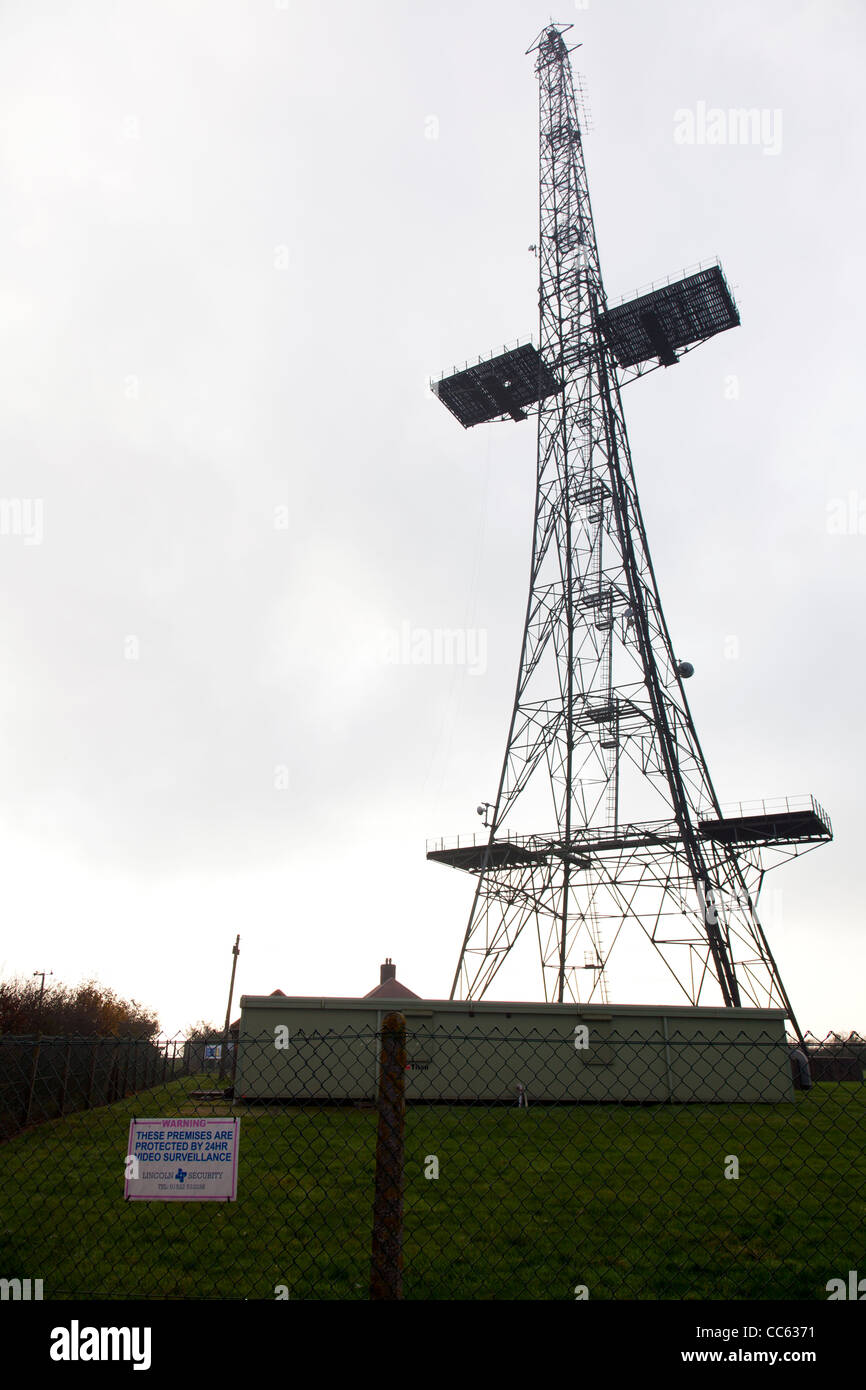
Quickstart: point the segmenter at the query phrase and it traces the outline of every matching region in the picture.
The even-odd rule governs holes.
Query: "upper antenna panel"
[[[525,419],[527,408],[561,389],[561,384],[544,363],[532,344],[524,344],[503,354],[453,374],[433,385],[433,391],[465,428],[509,415],[515,420]]]
[[[676,364],[678,352],[739,324],[739,314],[720,267],[716,265],[598,314],[598,322],[620,365],[629,367],[657,358],[664,365]]]

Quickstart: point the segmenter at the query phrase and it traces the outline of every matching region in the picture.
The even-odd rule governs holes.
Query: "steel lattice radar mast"
[[[654,949],[663,976],[677,982],[680,1002],[783,1008],[800,1032],[756,911],[765,868],[833,838],[829,819],[812,797],[721,810],[698,739],[683,686],[693,669],[675,655],[658,592],[635,483],[621,397],[623,386],[740,322],[721,269],[715,265],[610,309],[606,302],[596,243],[565,24],[551,24],[533,44],[540,94],[539,345],[523,345],[438,381],[432,389],[464,426],[537,413],[537,485],[530,586],[517,686],[498,790],[485,819],[489,834],[432,843],[427,856],[476,875],[475,895],[450,996],[479,1000],[526,928],[538,938],[545,1000],[606,1003],[612,954],[645,944]]]

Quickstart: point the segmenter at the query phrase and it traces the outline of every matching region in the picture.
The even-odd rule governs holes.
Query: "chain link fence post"
[[[406,1051],[406,1020],[398,1011],[387,1015],[382,1024],[378,1098],[378,1114],[370,1287],[370,1299],[375,1300],[402,1299],[403,1251],[404,1140]]]
[[[33,1048],[27,1099],[23,1115],[22,1127],[29,1125],[35,1090],[39,1067],[39,1061],[41,1045],[41,1034],[37,1034]]]
[[[72,1054],[72,1040],[67,1037],[64,1058],[64,1062],[61,1082],[60,1093],[59,1112],[61,1117],[65,1117],[65,1112],[69,1083]]]
[[[94,1087],[94,1083],[97,1066],[98,1053],[101,1040],[97,1038],[92,1040],[90,1046],[90,1053],[86,1099],[86,1108],[90,1109],[93,1103]]]

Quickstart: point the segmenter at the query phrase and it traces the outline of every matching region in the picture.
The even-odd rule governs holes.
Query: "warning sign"
[[[125,1166],[126,1170],[124,1197],[131,1200],[235,1200],[237,1188],[237,1168],[240,1119],[234,1118],[201,1120],[196,1118],[177,1117],[166,1119],[135,1119],[131,1121]]]

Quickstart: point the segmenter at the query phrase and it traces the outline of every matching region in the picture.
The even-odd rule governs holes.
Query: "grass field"
[[[826,1281],[855,1269],[866,1275],[866,1085],[828,1082],[786,1105],[738,1106],[409,1107],[406,1120],[405,1297],[425,1299],[573,1299],[576,1284],[586,1285],[591,1299],[826,1299]],[[0,1146],[0,1277],[43,1278],[45,1297],[268,1299],[284,1284],[294,1299],[367,1298],[376,1113],[349,1107],[237,1107],[241,1125],[238,1201],[232,1204],[123,1202],[123,1176],[129,1118],[175,1114],[224,1115],[229,1109],[188,1098],[196,1079],[187,1079],[122,1102],[41,1125]],[[439,1180],[423,1176],[428,1154],[439,1157]],[[727,1155],[739,1158],[739,1179],[724,1178]]]

